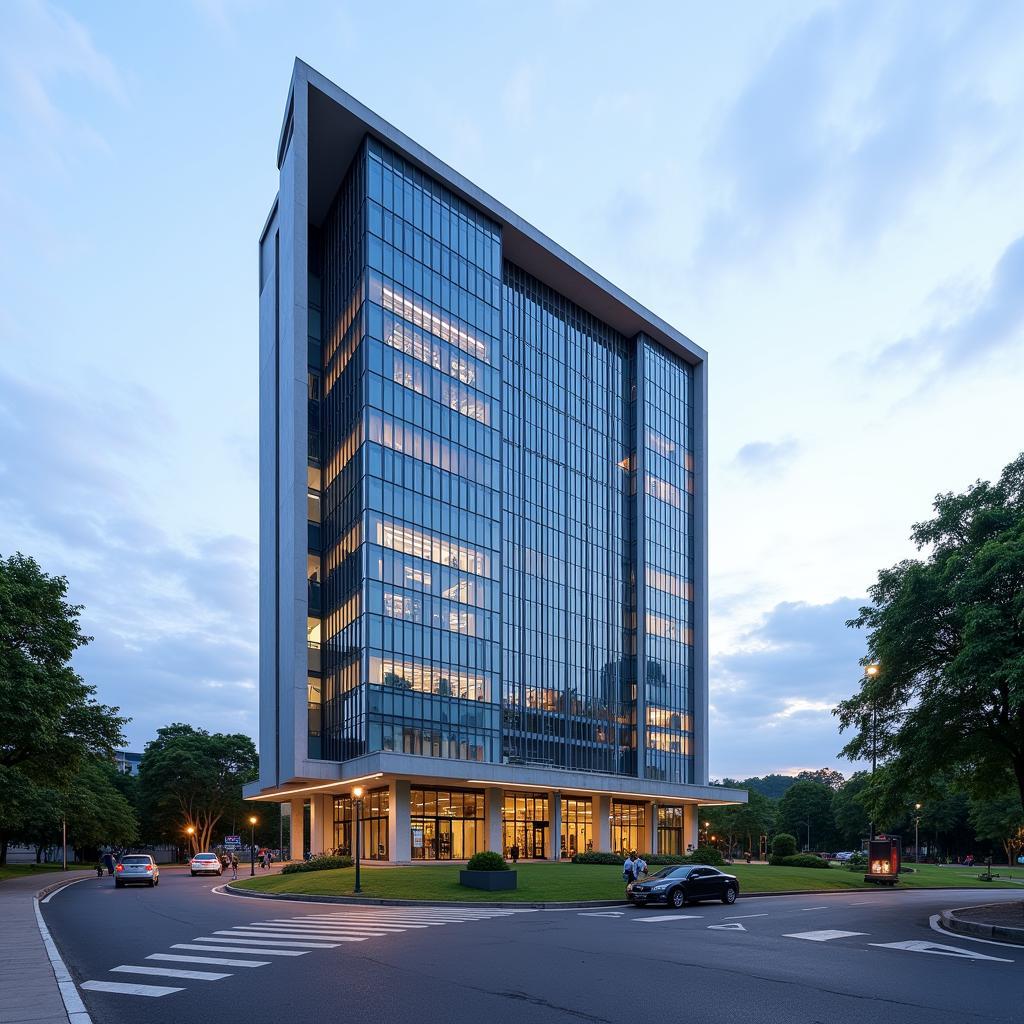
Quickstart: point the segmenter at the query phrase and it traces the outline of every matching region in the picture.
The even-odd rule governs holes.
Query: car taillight
[[[148,864],[147,864],[145,868],[146,871],[151,871],[153,870],[153,866]]]
[[[124,870],[123,865],[119,864],[116,866],[116,870],[120,872]]]

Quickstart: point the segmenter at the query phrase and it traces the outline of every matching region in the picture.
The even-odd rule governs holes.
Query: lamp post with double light
[[[354,814],[354,849],[355,855],[354,860],[355,872],[354,893],[361,893],[360,868],[360,816],[362,800],[364,789],[357,785],[352,791]]]
[[[255,854],[254,833],[255,825],[258,820],[256,816],[252,815],[248,818],[251,830],[250,837],[250,846],[251,876],[255,876]]]

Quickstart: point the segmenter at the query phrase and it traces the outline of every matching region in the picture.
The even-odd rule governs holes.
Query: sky
[[[934,495],[993,477],[1024,448],[1024,277],[1024,6],[1012,3],[605,3],[578,1],[499,3],[273,3],[220,0],[173,4],[5,2],[0,44],[0,555],[22,550],[69,579],[92,642],[75,661],[102,701],[123,708],[133,750],[171,721],[255,735],[257,720],[257,239],[276,190],[275,153],[293,60],[298,55],[709,350],[711,776],[733,778],[830,766],[850,773],[830,709],[857,687],[864,637],[846,627],[878,570],[912,555],[910,524],[928,517]]]

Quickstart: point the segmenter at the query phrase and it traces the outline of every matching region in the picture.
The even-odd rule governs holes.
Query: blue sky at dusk
[[[0,554],[21,549],[70,579],[94,642],[76,661],[101,698],[131,715],[130,744],[135,749],[172,720],[255,735],[257,719],[257,239],[276,189],[275,151],[293,59],[301,57],[710,351],[711,775],[741,776],[845,764],[830,709],[856,685],[863,638],[845,627],[877,570],[911,554],[909,525],[928,515],[933,494],[993,476],[1024,447],[1024,6],[1011,3],[606,4],[572,0],[550,3],[272,3],[211,0],[189,4],[11,3],[0,18]]]

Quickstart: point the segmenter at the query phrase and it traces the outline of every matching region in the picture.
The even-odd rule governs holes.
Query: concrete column
[[[554,861],[561,860],[561,835],[562,829],[561,794],[558,790],[549,794],[549,858]]]
[[[594,852],[608,852],[612,849],[610,840],[611,832],[610,826],[611,804],[611,797],[607,795],[596,795],[592,798],[593,814]]]
[[[406,780],[391,780],[388,785],[389,795],[388,849],[390,862],[403,863],[411,861],[410,790],[410,782]]]
[[[694,804],[685,804],[684,809],[684,844],[691,845],[695,848],[699,845],[700,810],[698,805]]]
[[[324,852],[333,845],[333,796],[325,794],[313,794],[310,799],[310,829],[309,846],[311,853],[316,854]]]
[[[657,855],[659,851],[658,846],[658,806],[657,802],[652,802],[647,806],[646,811],[650,818],[648,829],[649,839],[648,851],[653,855]]]
[[[291,799],[290,804],[290,859],[302,861],[305,846],[304,839],[304,813],[305,801],[301,799]]]
[[[503,790],[499,788],[488,788],[485,792],[485,814],[487,833],[487,849],[504,854],[503,843],[502,817],[503,801]]]

